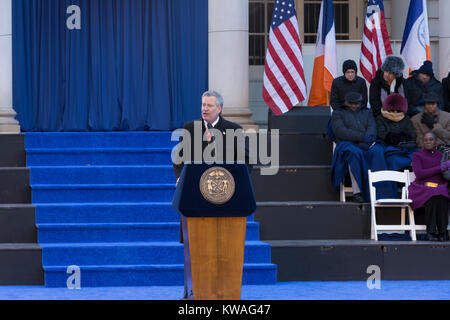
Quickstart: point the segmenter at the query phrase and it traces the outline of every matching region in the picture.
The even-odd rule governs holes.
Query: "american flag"
[[[292,107],[305,100],[307,92],[303,66],[303,60],[294,0],[275,0],[273,13],[271,22],[269,38],[266,57],[263,86],[263,99],[269,107],[276,115],[280,115],[289,111]]]
[[[376,72],[381,66],[385,58],[393,53],[390,42],[385,20],[383,0],[369,0],[368,3],[361,49],[360,66],[361,72],[365,79],[370,83],[375,76]]]

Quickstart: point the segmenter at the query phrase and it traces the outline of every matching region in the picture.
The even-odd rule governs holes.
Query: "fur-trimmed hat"
[[[382,108],[385,111],[397,111],[401,112],[406,113],[408,109],[408,103],[406,99],[401,95],[396,93],[392,93],[394,94],[391,94],[384,100]]]
[[[400,57],[391,55],[391,56],[386,57],[386,58],[381,67],[381,70],[393,73],[396,77],[403,77],[403,71],[405,67],[405,65],[402,58]]]

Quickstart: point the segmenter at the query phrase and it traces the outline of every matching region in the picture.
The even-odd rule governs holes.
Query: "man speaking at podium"
[[[249,171],[251,171],[251,167],[249,164],[249,154],[242,128],[240,125],[224,119],[221,115],[224,103],[223,97],[218,93],[214,91],[207,91],[202,96],[201,119],[188,122],[184,124],[180,143],[177,147],[176,153],[177,161],[173,160],[173,168],[177,181],[177,186],[185,163],[195,163],[205,161],[212,160],[216,163],[224,163],[230,160],[234,162],[238,161],[247,164]],[[192,292],[188,292],[187,275],[190,271],[190,266],[185,265],[184,299],[188,299],[192,297]],[[183,243],[183,233],[187,233],[187,219],[181,215],[180,232],[180,242]]]
[[[184,124],[183,129],[189,133],[191,150],[191,157],[186,157],[192,162],[197,160],[202,161],[204,152],[209,145],[214,144],[210,149],[213,158],[220,153],[220,160],[226,161],[227,149],[226,137],[227,131],[232,130],[234,134],[238,130],[243,130],[239,124],[226,120],[221,116],[224,102],[223,97],[218,93],[214,91],[207,91],[202,96],[202,104],[201,109],[202,119],[188,122]],[[245,145],[245,141],[243,139],[242,150],[238,149],[239,145],[234,138],[233,149],[233,161],[243,160],[248,166],[249,162],[248,149]],[[184,160],[180,163],[174,163],[173,167],[177,182],[181,174],[184,164]],[[186,160],[182,150],[176,152],[181,159]],[[241,136],[237,135],[235,137],[244,139],[243,131]],[[194,129],[201,127],[201,134]],[[241,150],[245,159],[241,159]]]

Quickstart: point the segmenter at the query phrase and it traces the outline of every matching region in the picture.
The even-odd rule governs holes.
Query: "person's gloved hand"
[[[407,134],[403,132],[402,132],[398,134],[399,136],[400,142],[404,142],[411,141],[411,140],[408,134]]]
[[[441,163],[441,170],[442,172],[446,171],[450,169],[450,160],[447,160]]]
[[[399,144],[401,140],[401,136],[399,134],[389,133],[388,133],[386,137],[386,142],[390,145],[391,145],[395,146]]]
[[[365,143],[369,145],[370,145],[375,141],[375,137],[374,135],[364,134],[363,141]]]
[[[433,129],[435,122],[435,117],[431,115],[424,113],[423,113],[421,121],[424,124],[430,129]]]
[[[370,145],[364,142],[359,142],[361,143],[357,143],[356,146],[364,151],[365,151],[369,150],[370,146]]]

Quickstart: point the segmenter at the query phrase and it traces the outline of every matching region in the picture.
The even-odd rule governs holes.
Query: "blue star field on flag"
[[[294,0],[276,0],[274,4],[275,4],[274,10],[273,13],[271,25],[272,29],[276,28],[287,20],[296,15],[295,5],[294,4]]]

